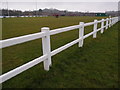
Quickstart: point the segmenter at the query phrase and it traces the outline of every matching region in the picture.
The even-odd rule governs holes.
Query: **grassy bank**
[[[43,68],[43,63],[39,64],[32,68],[22,73],[14,78],[9,80],[4,83],[3,82],[3,87],[6,88],[53,88],[64,88],[73,87],[88,88],[93,87],[91,88],[102,87],[118,87],[117,82],[118,84],[118,31],[117,29],[118,25],[117,23],[116,25],[112,27],[107,30],[102,34],[98,33],[97,39],[93,39],[92,36],[84,40],[84,47],[80,48],[79,49],[77,44],[64,51],[52,57],[53,66],[51,68],[49,72],[44,71]],[[67,26],[79,24],[80,21],[89,22],[94,20],[95,19],[101,19],[105,17],[61,17],[57,19],[58,18],[51,17],[47,17],[45,18],[15,18],[3,19],[3,39],[29,34],[39,32],[41,27],[47,26],[53,29]],[[42,39],[38,39],[33,41],[27,42],[23,44],[17,45],[3,49],[3,73],[4,73],[21,65],[25,63],[42,55],[41,40]],[[73,40],[78,38],[78,30],[72,30],[74,31],[67,32],[52,36],[51,39],[52,50],[53,50]],[[92,31],[92,26],[85,28],[85,33]]]

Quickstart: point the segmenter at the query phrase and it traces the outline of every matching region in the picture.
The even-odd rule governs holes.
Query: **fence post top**
[[[96,19],[95,19],[94,22],[96,25],[98,20]]]
[[[81,25],[85,23],[83,22],[78,23],[81,24]]]
[[[49,29],[49,27],[42,27],[44,28],[40,28],[43,29]]]
[[[45,27],[41,28],[41,31],[49,31],[51,29],[48,27]]]
[[[94,22],[97,22],[99,20],[95,19]]]

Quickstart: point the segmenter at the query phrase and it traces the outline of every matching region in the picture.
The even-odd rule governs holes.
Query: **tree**
[[[39,9],[39,12],[42,12],[42,9]]]

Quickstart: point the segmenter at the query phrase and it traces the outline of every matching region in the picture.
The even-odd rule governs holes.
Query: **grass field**
[[[37,65],[30,69],[3,83],[3,88],[74,88],[107,88],[118,87],[118,29],[117,31],[118,23],[117,24],[105,31],[104,34],[100,34],[100,31],[97,35],[97,39],[93,39],[92,36],[84,40],[84,47],[78,49],[78,45],[75,45],[64,51],[52,57],[53,66],[51,68],[48,72],[44,71],[42,63]],[[45,26],[50,27],[51,30],[57,28],[64,27],[72,25],[76,25],[80,22],[90,22],[94,20],[95,19],[101,19],[106,17],[62,17],[58,18],[50,17],[45,17],[43,18],[6,18],[2,20],[3,22],[3,31],[2,38],[5,39],[29,34],[33,33],[40,32],[40,28]],[[4,48],[2,52],[3,54],[3,58],[2,62],[3,68],[3,73],[8,72],[8,71],[26,63],[42,55],[42,48],[41,39],[37,39],[39,40],[30,41],[19,45],[11,46],[13,47]],[[78,30],[75,30],[71,31],[55,35],[51,37],[51,42],[52,50],[53,50],[73,40],[78,38]],[[86,28],[85,29],[85,33],[88,33],[92,31],[93,27],[94,26],[90,26]]]

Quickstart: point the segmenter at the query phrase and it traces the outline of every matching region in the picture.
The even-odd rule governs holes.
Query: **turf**
[[[43,65],[42,63],[37,65],[30,69],[3,83],[3,88],[75,88],[73,87],[80,88],[111,88],[118,87],[118,27],[118,22],[117,24],[113,26],[107,30],[105,30],[104,34],[100,34],[98,31],[97,38],[93,40],[92,36],[84,40],[84,45],[82,48],[78,48],[78,44],[77,44],[62,52],[52,57],[52,61],[53,65],[50,70],[50,71],[47,72],[43,70]],[[62,17],[58,18],[52,17],[45,17],[43,18],[6,18],[2,20],[3,22],[3,32],[2,38],[5,39],[20,36],[38,32],[40,32],[40,28],[45,26],[50,27],[51,30],[57,28],[64,27],[72,25],[76,25],[80,22],[91,22],[95,19],[101,19],[106,17]],[[31,41],[23,44],[17,45],[11,47],[5,48],[2,50],[3,54],[2,61],[3,69],[3,73],[4,73],[19,66],[32,60],[42,55],[42,52],[41,39]],[[51,40],[52,50],[53,50],[73,40],[78,38],[78,30],[74,30],[72,31],[71,31],[51,36]],[[90,27],[85,28],[85,34],[92,31],[93,27],[94,26],[90,26]]]

